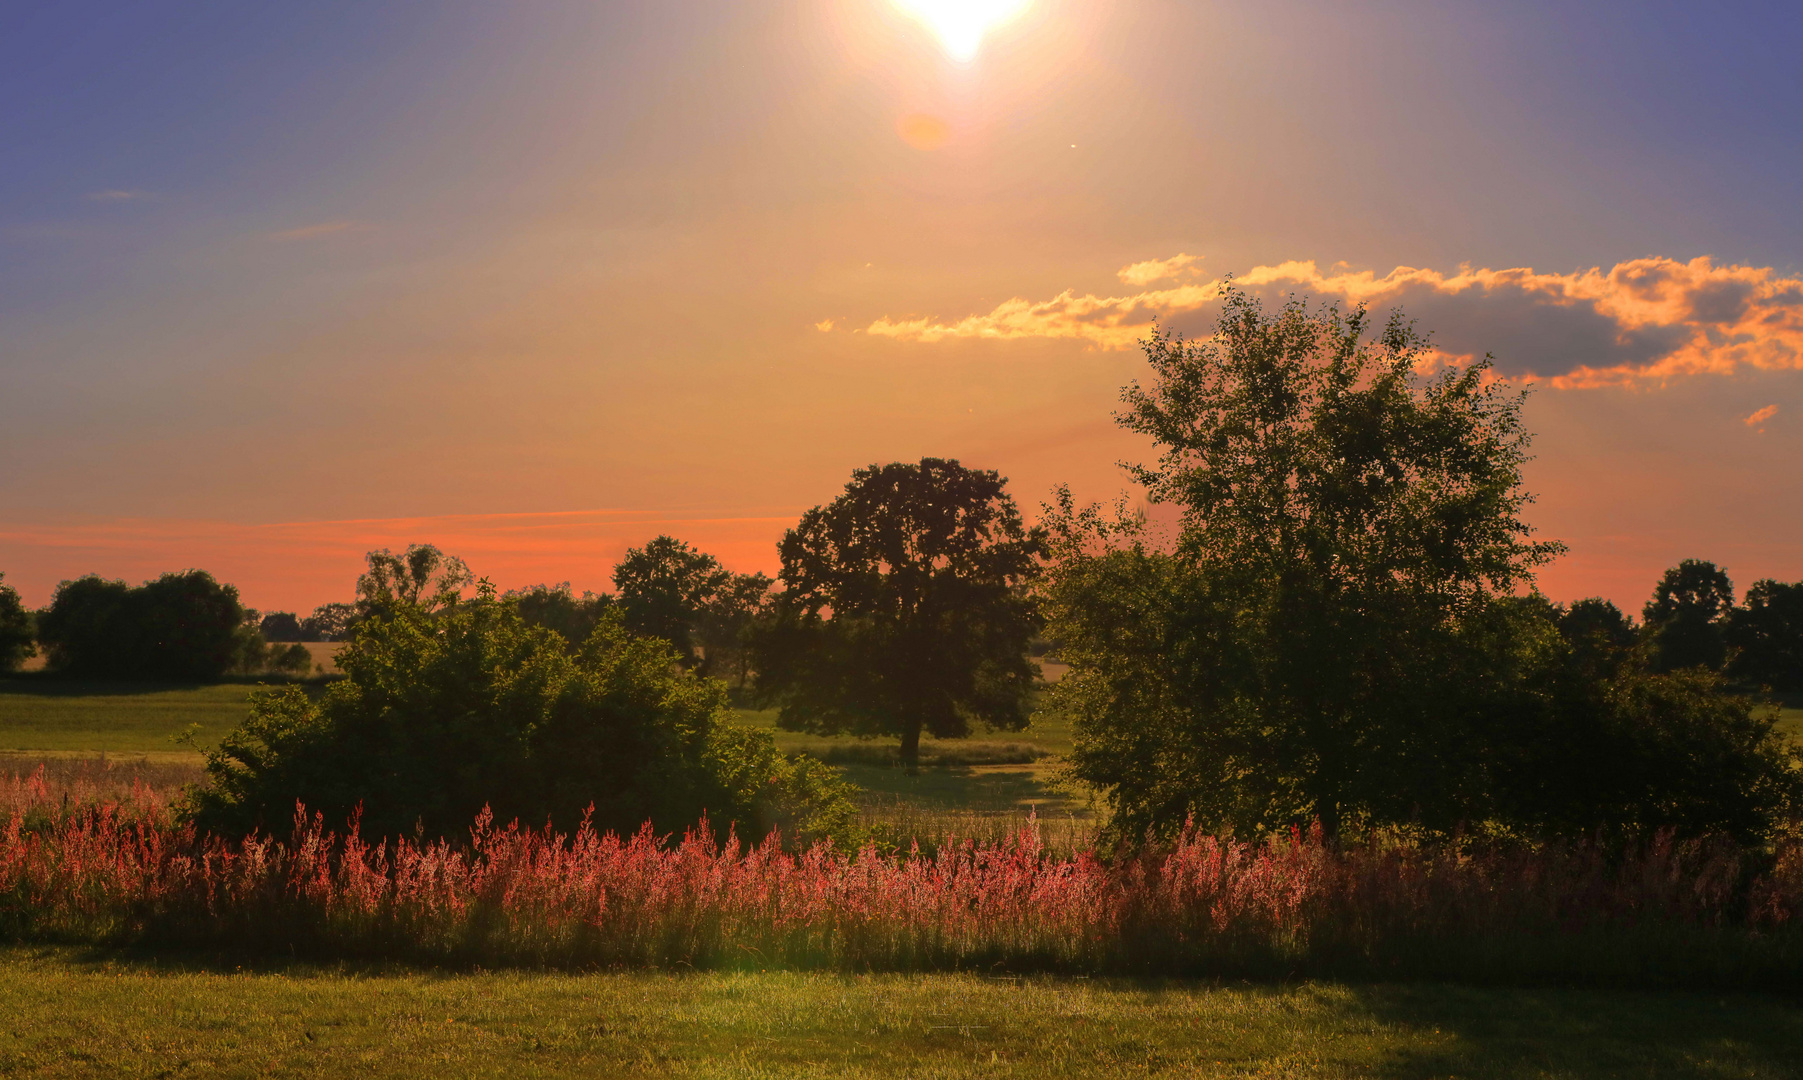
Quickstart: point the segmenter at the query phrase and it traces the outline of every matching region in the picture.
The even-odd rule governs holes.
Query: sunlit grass
[[[1243,1077],[1786,1077],[1803,1061],[1803,1005],[1750,996],[1322,984],[1250,986],[1044,978],[1000,979],[974,974],[871,976],[780,973],[469,974],[278,965],[254,971],[182,956],[146,960],[110,953],[15,948],[0,951],[0,1074],[48,1077],[130,1076],[615,1077]]]

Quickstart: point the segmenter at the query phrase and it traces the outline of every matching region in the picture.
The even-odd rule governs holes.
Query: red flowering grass
[[[1554,843],[1475,852],[1380,838],[1339,850],[1304,832],[1252,844],[1189,832],[1166,850],[1113,860],[1047,852],[1032,824],[1003,841],[945,843],[932,852],[842,851],[828,844],[787,852],[774,835],[752,846],[699,829],[671,842],[644,830],[626,839],[584,827],[569,837],[478,818],[466,843],[370,843],[298,811],[291,837],[220,841],[179,826],[157,797],[67,808],[53,799],[41,773],[0,782],[0,931],[13,937],[443,962],[573,967],[664,965],[916,970],[981,968],[1237,975],[1325,974],[1529,979],[1803,983],[1796,915],[1803,911],[1803,847],[1789,842],[1760,874],[1730,844],[1659,837],[1623,852],[1583,843]]]

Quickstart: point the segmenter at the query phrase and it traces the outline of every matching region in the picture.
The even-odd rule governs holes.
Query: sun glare
[[[973,59],[986,33],[1018,15],[1028,6],[1029,0],[894,0],[898,7],[924,22],[939,38],[948,55],[961,62]]]

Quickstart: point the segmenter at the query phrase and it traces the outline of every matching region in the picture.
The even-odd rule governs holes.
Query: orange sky
[[[1453,357],[1494,352],[1500,371],[1533,384],[1535,523],[1573,547],[1541,580],[1556,599],[1599,593],[1638,609],[1659,571],[1685,557],[1715,558],[1742,587],[1759,577],[1803,578],[1803,154],[1788,127],[1802,105],[1791,22],[1677,9],[1655,24],[1634,12],[1529,4],[1500,7],[1034,0],[959,60],[921,19],[893,0],[494,5],[181,6],[159,0],[128,12],[75,2],[29,13],[0,42],[0,131],[13,151],[0,182],[0,572],[36,605],[62,580],[89,571],[135,580],[195,565],[212,571],[266,611],[348,599],[364,550],[429,540],[507,588],[544,582],[601,590],[623,548],[668,531],[742,569],[775,570],[775,540],[802,509],[832,498],[856,466],[933,454],[1002,470],[1029,511],[1060,481],[1103,500],[1126,486],[1115,462],[1144,452],[1109,422],[1119,388],[1143,370],[1132,342],[1152,319],[1204,331],[1217,283],[1229,272],[1275,299],[1289,291],[1410,312]]]

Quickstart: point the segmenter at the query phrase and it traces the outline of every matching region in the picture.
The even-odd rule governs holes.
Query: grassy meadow
[[[975,1077],[980,1076],[1803,1077],[1803,1002],[1778,997],[1658,991],[1317,982],[1255,984],[999,975],[992,973],[889,975],[689,970],[571,973],[337,965],[41,945],[0,945],[0,1076],[416,1076]],[[245,716],[254,680],[199,686],[61,683],[33,674],[0,680],[0,774],[45,765],[54,784],[104,797],[140,783],[166,792],[200,778],[199,754]],[[1094,824],[1084,798],[1057,785],[1054,771],[1071,735],[1056,724],[956,741],[924,740],[919,774],[896,768],[891,743],[775,731],[780,747],[819,755],[865,789],[865,819],[925,833],[981,834],[1036,809],[1054,845],[1080,846]],[[1781,701],[1781,725],[1803,738],[1803,700]],[[740,722],[774,730],[773,712],[740,709]]]
[[[0,1012],[12,1021],[0,1039],[0,1074],[41,1076],[596,1076],[960,1078],[965,1077],[1792,1077],[1803,1071],[1803,1003],[1752,996],[1480,988],[1442,985],[1221,985],[1093,979],[995,978],[974,974],[875,976],[780,973],[475,973],[280,965],[251,967],[201,958],[16,947],[0,951]]]

